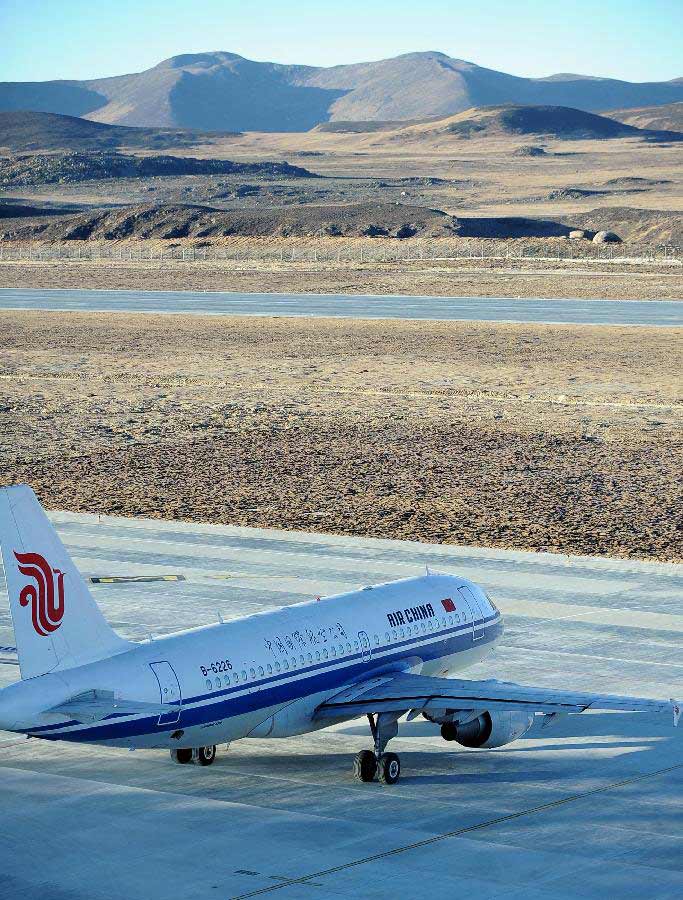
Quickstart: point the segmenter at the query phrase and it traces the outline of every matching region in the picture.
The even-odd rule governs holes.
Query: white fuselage
[[[349,685],[375,675],[399,670],[430,675],[447,675],[467,668],[486,656],[502,632],[501,616],[480,587],[462,578],[446,575],[428,575],[375,586],[314,602],[303,603],[233,621],[191,630],[139,644],[129,644],[118,654],[83,666],[55,671],[17,683],[0,692],[0,727],[44,738],[132,747],[195,747],[227,742],[244,737],[281,737],[329,726],[330,719],[315,720],[317,707]],[[164,706],[163,714],[111,715],[98,722],[69,721],[43,712],[88,691],[113,692],[117,697]]]

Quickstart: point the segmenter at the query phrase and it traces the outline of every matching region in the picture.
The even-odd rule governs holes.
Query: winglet
[[[677,727],[680,719],[682,710],[681,707],[681,702],[677,701],[672,698],[671,702],[673,710],[673,723],[674,727]]]

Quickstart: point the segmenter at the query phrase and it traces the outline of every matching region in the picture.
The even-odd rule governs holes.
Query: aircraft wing
[[[158,715],[168,711],[168,706],[157,704],[115,698],[113,692],[94,690],[90,690],[77,695],[63,703],[44,711],[41,715],[49,717],[55,717],[61,720],[65,718],[82,723],[91,723],[100,721],[112,715],[124,716],[141,714]]]
[[[394,673],[361,682],[347,688],[321,705],[316,712],[316,717],[335,718],[391,711],[424,711],[448,709],[462,711],[524,710],[549,714],[580,713],[588,709],[642,712],[672,712],[676,727],[681,714],[681,704],[673,700],[665,701],[633,697],[542,688],[495,680],[478,681],[432,677],[403,673]]]

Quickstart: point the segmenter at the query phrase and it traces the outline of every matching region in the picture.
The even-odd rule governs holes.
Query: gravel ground
[[[617,268],[610,264],[571,263],[556,265],[539,261],[495,263],[474,266],[470,260],[428,262],[315,264],[308,262],[276,264],[271,261],[238,262],[126,261],[84,261],[16,262],[0,260],[0,287],[121,289],[130,290],[211,290],[221,291],[392,294],[451,296],[485,296],[614,299],[683,299],[683,278],[680,269],[627,266]]]
[[[107,314],[0,312],[0,484],[28,480],[49,507],[113,513],[564,552],[680,560],[681,490],[681,330],[306,319],[266,319]]]

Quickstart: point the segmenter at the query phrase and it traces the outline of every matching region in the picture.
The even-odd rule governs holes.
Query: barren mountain
[[[191,146],[216,135],[208,135],[202,132],[172,128],[167,129],[128,127],[105,124],[74,116],[24,110],[0,111],[0,147],[13,151],[66,149],[83,150],[104,150],[122,147],[156,149],[165,149]]]
[[[640,128],[676,131],[683,132],[683,102],[679,102],[662,105],[658,105],[627,109],[614,110],[602,113],[603,115],[623,123],[629,124]]]
[[[255,62],[226,51],[175,56],[144,72],[89,81],[9,82],[0,84],[0,110],[28,109],[86,117],[99,122],[134,126],[177,127],[205,130],[303,131],[325,121],[354,120],[400,120],[452,115],[474,106],[510,103],[570,106],[587,110],[672,103],[683,100],[683,82],[679,79],[668,82],[633,83],[611,79],[565,74],[536,79],[513,76],[434,52],[412,53],[381,61],[327,68]]]

